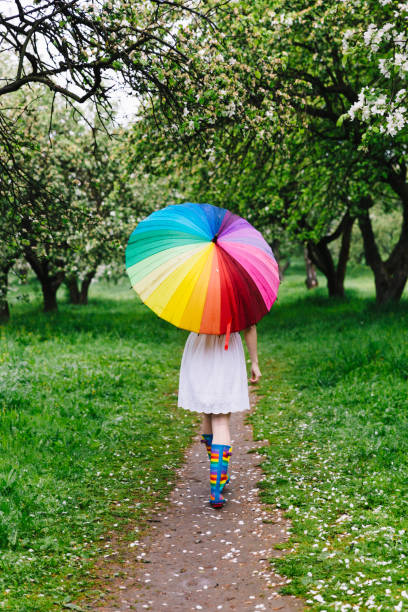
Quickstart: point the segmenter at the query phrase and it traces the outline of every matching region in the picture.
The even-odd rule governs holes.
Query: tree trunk
[[[346,215],[344,219],[340,250],[336,272],[336,278],[337,286],[342,288],[342,296],[344,296],[344,283],[346,274],[347,264],[349,259],[353,225],[355,220],[356,219],[349,216],[351,215]]]
[[[399,301],[404,290],[408,277],[408,203],[404,215],[407,219],[407,224],[404,219],[399,241],[394,248],[388,260],[384,262],[381,258],[374,234],[369,211],[369,203],[367,203],[367,209],[360,214],[358,221],[363,238],[364,250],[366,261],[373,271],[375,281],[376,297],[377,302],[381,304],[393,301]]]
[[[344,285],[346,270],[350,252],[351,236],[354,220],[347,211],[334,233],[321,239],[318,243],[309,242],[307,246],[308,254],[311,260],[326,277],[329,297],[344,297]],[[336,266],[329,248],[328,244],[340,237],[341,235],[341,243],[338,261]]]
[[[71,304],[80,305],[87,305],[88,301],[88,291],[91,283],[96,273],[96,268],[88,272],[82,281],[80,286],[77,278],[72,276],[66,279],[65,282],[69,292],[69,300]]]
[[[86,275],[81,284],[80,297],[80,302],[83,306],[88,304],[88,293],[90,285],[95,275],[97,269],[93,269],[95,270],[92,270]]]
[[[76,305],[80,303],[80,292],[78,286],[77,278],[72,276],[70,277],[65,279],[65,284],[67,287],[69,294],[69,302]]]
[[[31,266],[41,284],[43,296],[44,312],[56,311],[58,307],[56,297],[57,291],[64,279],[65,274],[63,270],[58,270],[50,274],[49,263],[46,259],[39,259],[31,250],[27,250],[25,254],[28,262]]]
[[[9,306],[7,298],[8,290],[8,274],[12,264],[8,263],[0,267],[0,323],[4,323],[8,321],[10,317],[10,313]]]
[[[59,284],[54,283],[48,278],[40,279],[42,290],[43,296],[44,312],[48,312],[56,310],[58,308],[56,296]]]
[[[333,297],[337,295],[336,286],[336,279],[335,268],[332,256],[328,247],[324,242],[320,241],[317,243],[308,242],[307,247],[307,253],[310,260],[326,277],[329,296]]]
[[[305,284],[308,289],[316,288],[318,285],[318,281],[316,273],[316,269],[312,261],[309,256],[307,247],[305,245],[304,250],[304,256],[306,268],[306,277]]]
[[[401,298],[408,279],[408,274],[405,272],[398,272],[393,275],[392,280],[389,284],[387,288],[381,295],[377,296],[378,303],[399,302]]]
[[[272,241],[271,246],[273,253],[278,264],[279,276],[280,281],[284,280],[284,275],[286,271],[290,265],[290,259],[286,259],[286,261],[283,261],[280,256],[280,240],[276,239]]]
[[[344,297],[344,278],[337,278],[336,268],[330,251],[328,245],[321,241],[318,244],[308,243],[308,253],[311,260],[321,272],[325,275],[327,282],[327,286],[329,297]]]

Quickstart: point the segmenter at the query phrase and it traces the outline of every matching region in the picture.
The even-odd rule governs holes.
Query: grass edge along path
[[[282,592],[302,597],[312,610],[408,610],[408,401],[407,397],[408,353],[404,323],[407,319],[407,303],[380,311],[368,300],[354,299],[324,304],[319,298],[308,297],[277,308],[275,317],[261,323],[261,361],[263,369],[256,412],[250,418],[256,440],[268,440],[269,444],[258,451],[265,455],[262,467],[267,477],[260,483],[263,501],[280,507],[292,523],[290,540],[281,548],[292,551],[283,557],[271,560],[275,570],[291,579]]]

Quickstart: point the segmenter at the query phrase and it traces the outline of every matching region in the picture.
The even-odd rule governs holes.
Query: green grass
[[[29,302],[13,299],[12,322],[0,329],[0,600],[3,609],[30,612],[63,609],[83,593],[96,595],[97,583],[93,582],[93,562],[115,552],[105,535],[115,528],[130,545],[138,541],[154,508],[165,502],[195,425],[194,416],[175,407],[179,364],[186,333],[173,328],[142,307],[126,282],[118,286],[94,285],[88,307],[72,307],[62,301],[59,313],[44,315],[40,310],[38,285],[28,287]],[[394,610],[408,607],[408,409],[407,291],[401,305],[379,309],[374,305],[372,274],[362,267],[349,270],[346,299],[329,301],[324,287],[308,292],[304,288],[304,266],[292,266],[281,288],[278,302],[259,326],[259,348],[263,374],[258,409],[252,418],[257,438],[269,440],[263,465],[267,477],[261,486],[264,500],[283,508],[292,521],[291,553],[275,562],[279,572],[292,578],[284,590],[303,597],[314,610]]]
[[[92,566],[95,559],[114,553],[104,535],[114,526],[125,534],[129,543],[137,541],[152,510],[165,501],[174,480],[174,470],[179,465],[194,428],[194,417],[175,407],[179,363],[186,334],[161,321],[146,309],[125,283],[118,286],[95,285],[89,307],[75,307],[62,303],[58,314],[42,314],[37,299],[38,289],[28,291],[32,302],[13,304],[11,323],[0,330],[0,607],[18,612],[61,609],[81,593],[92,590]]]
[[[292,522],[291,540],[285,547],[294,550],[275,562],[277,570],[291,579],[284,591],[302,597],[314,610],[402,610],[408,609],[408,351],[407,337],[408,305],[406,298],[398,305],[380,309],[374,304],[371,278],[359,270],[351,271],[346,299],[327,301],[324,289],[305,293],[303,286],[304,275],[294,268],[281,288],[279,302],[259,326],[260,348],[263,376],[259,391],[261,398],[252,420],[257,438],[270,441],[263,450],[266,479],[261,485],[263,500],[281,507]]]

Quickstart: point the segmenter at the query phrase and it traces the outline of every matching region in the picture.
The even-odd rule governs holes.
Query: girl
[[[203,413],[203,427],[202,442],[205,443],[210,462],[210,505],[215,508],[223,507],[225,500],[221,492],[229,480],[227,472],[232,449],[229,426],[231,413],[246,410],[250,407],[244,350],[239,331],[230,334],[228,350],[225,350],[225,336],[210,335],[191,332],[187,339],[181,363],[179,386],[178,406],[188,410]],[[261,375],[258,363],[256,326],[254,325],[243,331],[251,362],[251,382],[256,383]]]

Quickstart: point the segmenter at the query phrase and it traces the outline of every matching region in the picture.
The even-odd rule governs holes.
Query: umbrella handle
[[[227,325],[226,335],[225,344],[224,350],[228,350],[228,345],[230,336],[231,324],[231,319],[230,319]]]

